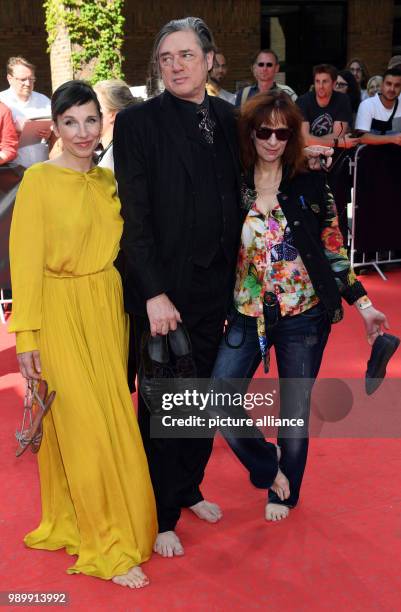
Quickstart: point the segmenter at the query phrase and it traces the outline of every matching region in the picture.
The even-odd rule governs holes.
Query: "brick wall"
[[[51,48],[50,58],[51,70],[52,90],[54,91],[58,86],[67,81],[73,79],[73,72],[71,60],[71,45],[68,33],[64,27],[63,27],[58,30],[57,36]]]
[[[41,0],[0,0],[0,91],[9,87],[6,77],[6,63],[10,56],[22,55],[36,66],[36,74],[37,80],[35,87],[38,91],[47,95],[51,95],[50,58],[46,51],[47,47],[46,35],[44,24],[44,11]]]
[[[260,0],[126,0],[124,10],[126,18],[125,32],[126,36],[123,52],[126,58],[123,67],[127,82],[132,85],[138,85],[145,82],[153,38],[162,25],[171,19],[190,15],[201,16],[213,31],[217,44],[225,52],[230,63],[230,70],[226,83],[227,88],[233,88],[236,81],[250,78],[249,59],[260,44]],[[0,0],[0,89],[8,87],[3,68],[9,56],[21,54],[37,66],[37,90],[49,95],[54,88],[62,82],[71,78],[71,70],[68,56],[69,40],[60,35],[52,49],[50,71],[50,57],[46,51],[47,45],[44,24],[44,11],[41,0]]]
[[[171,19],[192,14],[203,18],[213,31],[216,42],[226,55],[229,65],[226,87],[233,90],[235,81],[250,79],[249,59],[260,44],[260,0],[126,0],[124,10],[126,18],[126,38],[123,52],[126,58],[123,67],[127,82],[132,85],[138,85],[145,82],[153,37],[163,24]],[[22,54],[37,67],[37,90],[50,96],[52,88],[50,64],[50,58],[46,51],[47,45],[44,24],[44,11],[41,0],[0,0],[0,90],[8,87],[5,75],[5,65],[9,56]],[[349,0],[348,15],[348,57],[359,56],[365,60],[371,73],[383,72],[391,53],[392,28],[394,9],[394,0]],[[71,78],[68,56],[68,40],[61,38],[54,47],[52,57],[53,86]]]
[[[348,59],[358,57],[365,62],[371,75],[383,73],[392,54],[392,34],[394,15],[394,0],[348,0],[348,44],[347,53]]]
[[[171,19],[185,17],[190,15],[200,17],[204,19],[213,32],[216,43],[224,52],[229,63],[229,71],[225,85],[227,89],[234,89],[234,82],[250,78],[249,66],[251,57],[260,44],[260,0],[170,0],[166,2],[162,0],[135,0],[135,2],[126,2],[125,7],[126,26],[125,24],[126,37],[123,53],[125,57],[123,68],[127,82],[131,85],[139,85],[145,83],[153,38],[160,28]]]

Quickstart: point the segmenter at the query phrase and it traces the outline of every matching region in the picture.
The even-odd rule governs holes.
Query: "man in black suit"
[[[209,378],[215,359],[230,296],[240,228],[239,187],[240,174],[233,107],[219,98],[207,96],[205,89],[208,73],[213,64],[214,44],[211,33],[201,19],[190,17],[169,22],[156,36],[153,59],[161,74],[166,90],[162,95],[118,113],[114,134],[114,159],[124,222],[122,246],[126,262],[124,285],[127,310],[135,315],[135,332],[138,345],[144,331],[150,328],[152,335],[167,334],[181,320],[189,331],[198,377]],[[219,506],[204,500],[199,488],[212,448],[212,439],[196,439],[154,440],[149,435],[150,415],[139,393],[139,422],[149,463],[158,509],[159,531],[154,550],[165,557],[184,554],[183,547],[174,530],[182,507],[189,507],[198,517],[211,522],[217,522],[222,516]]]
[[[209,378],[213,367],[231,294],[241,223],[239,200],[240,172],[235,118],[233,106],[218,97],[209,97],[205,90],[208,73],[212,66],[215,47],[211,32],[200,18],[189,17],[168,22],[155,38],[152,61],[163,79],[166,92],[140,105],[131,107],[117,114],[113,142],[115,169],[124,220],[122,247],[125,257],[124,287],[126,310],[133,314],[138,358],[141,336],[150,328],[152,335],[165,335],[182,321],[189,331],[198,377]],[[210,522],[217,522],[223,514],[217,505],[204,500],[199,488],[212,448],[212,439],[152,439],[149,432],[150,415],[139,392],[138,417],[156,497],[160,530],[153,550],[166,557],[183,554],[183,547],[174,530],[182,508],[187,507],[200,518]],[[324,151],[318,148],[310,155],[316,159]]]

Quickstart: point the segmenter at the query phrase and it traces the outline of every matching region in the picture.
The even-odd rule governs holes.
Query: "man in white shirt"
[[[12,112],[14,121],[18,132],[22,131],[24,124],[28,119],[47,118],[51,117],[50,100],[47,96],[33,91],[35,80],[35,67],[20,55],[19,57],[10,57],[7,64],[7,79],[10,85],[9,89],[0,92],[0,100],[9,107]],[[35,163],[48,159],[48,147],[46,143],[40,141],[40,143],[19,147],[18,154],[16,162],[25,167],[28,167]],[[40,137],[47,140],[50,136],[50,129],[39,132]]]
[[[401,70],[393,68],[387,70],[384,75],[381,87],[381,92],[372,97],[365,100],[360,104],[357,115],[355,125],[355,129],[365,132],[361,139],[361,143],[372,145],[392,144],[401,145]]]

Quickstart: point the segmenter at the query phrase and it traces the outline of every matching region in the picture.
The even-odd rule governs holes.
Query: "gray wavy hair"
[[[103,104],[109,112],[119,111],[142,100],[137,98],[134,98],[127,84],[123,81],[119,79],[110,79],[97,82],[93,87],[96,93],[101,95],[103,98]]]
[[[152,75],[158,76],[160,75],[159,64],[159,53],[160,47],[166,37],[173,33],[180,31],[193,31],[197,38],[204,55],[212,51],[216,52],[216,48],[212,32],[201,18],[195,17],[184,17],[186,18],[172,20],[163,26],[156,36],[155,39],[152,51],[150,63],[150,71]]]

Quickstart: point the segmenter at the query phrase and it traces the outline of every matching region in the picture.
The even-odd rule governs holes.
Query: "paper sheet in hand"
[[[38,133],[44,130],[49,130],[52,122],[50,118],[49,119],[45,119],[27,120],[24,124],[20,137],[19,142],[19,147],[24,147],[30,145],[37,144],[41,142],[42,138]]]

